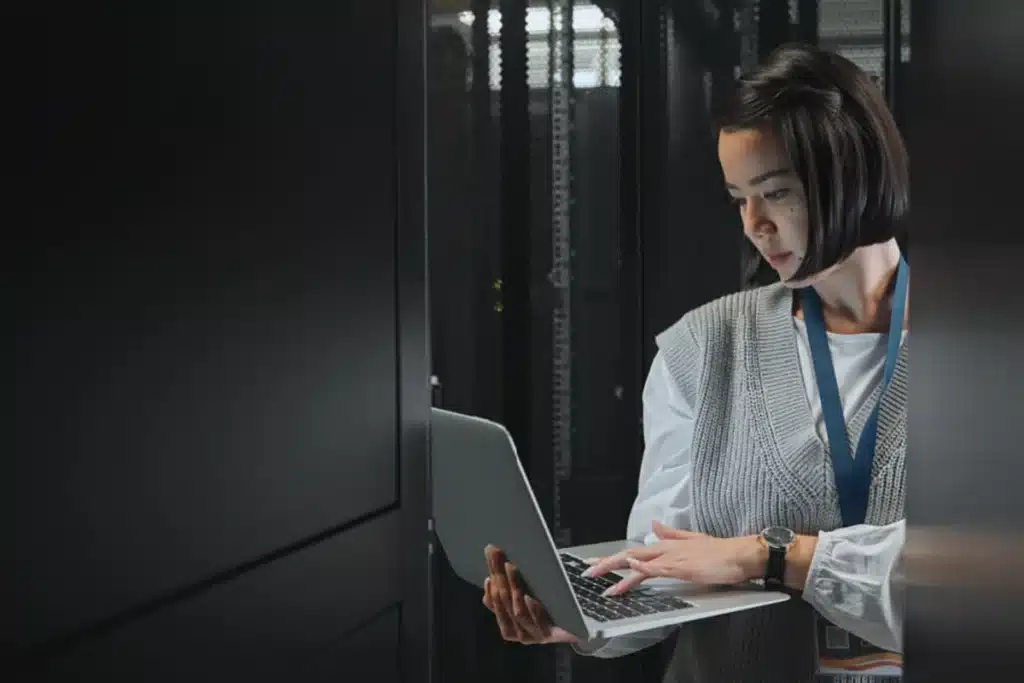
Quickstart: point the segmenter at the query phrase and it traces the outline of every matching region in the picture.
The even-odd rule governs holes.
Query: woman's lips
[[[773,268],[777,268],[785,264],[792,256],[792,252],[780,252],[773,254],[765,254],[764,257]]]

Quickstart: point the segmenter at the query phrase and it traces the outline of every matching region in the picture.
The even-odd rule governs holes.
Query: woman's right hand
[[[578,639],[567,631],[552,625],[546,610],[538,601],[523,592],[516,567],[509,562],[501,550],[493,546],[488,546],[485,551],[490,573],[485,582],[483,604],[495,615],[502,637],[505,641],[526,644],[579,643]]]

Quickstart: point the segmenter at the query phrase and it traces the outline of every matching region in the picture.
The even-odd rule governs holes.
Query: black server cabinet
[[[5,247],[5,394],[2,492],[4,535],[0,653],[7,680],[204,681],[427,680],[429,654],[426,465],[429,394],[425,283],[423,45],[423,0],[391,0],[371,3],[123,2],[16,5],[3,11],[14,58],[5,60],[7,99],[13,112],[9,211],[20,236]]]

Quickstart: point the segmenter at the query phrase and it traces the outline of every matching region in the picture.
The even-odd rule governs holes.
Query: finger
[[[500,549],[492,545],[488,545],[485,549],[485,556],[488,564],[489,572],[493,575],[501,573],[505,561],[504,554]]]
[[[593,577],[602,575],[612,571],[628,568],[628,561],[630,557],[646,561],[658,558],[664,551],[664,547],[659,542],[648,546],[626,550],[601,560],[582,573],[583,577]]]
[[[494,582],[489,579],[485,581],[485,606],[494,614],[500,630],[502,630],[502,621],[504,617],[499,612],[500,601],[496,594],[496,590]]]
[[[552,643],[564,643],[579,644],[579,638],[561,628],[552,625],[548,614],[540,602],[527,595],[525,602],[527,608],[536,623],[543,633],[543,642]]]
[[[591,578],[603,575],[611,571],[625,567],[625,553],[619,553],[614,555],[602,558],[598,558],[595,562],[591,563],[589,567],[580,574],[585,578]]]
[[[492,596],[496,602],[502,602],[511,614],[511,598],[507,575],[502,568],[498,571],[493,573],[489,576],[492,588]]]
[[[530,596],[526,596],[525,601],[525,605],[531,617],[540,628],[545,629],[550,626],[549,616],[543,606],[534,598]]]
[[[495,605],[495,613],[500,619],[499,626],[504,625],[502,632],[503,638],[512,642],[523,642],[528,639],[526,632],[518,622],[513,612],[513,590],[503,564],[500,572],[491,576],[492,592],[492,599]]]
[[[685,559],[668,560],[663,557],[648,562],[634,561],[630,562],[630,569],[642,575],[647,579],[663,577],[690,582],[695,582],[695,577],[691,564]]]
[[[511,642],[520,642],[519,630],[507,609],[503,601],[497,596],[493,594],[493,587],[492,589],[492,599],[495,607],[494,612],[498,625],[501,636],[504,640]]]
[[[524,608],[527,615],[520,619],[520,623],[529,634],[535,643],[566,642],[561,640],[555,641],[551,639],[553,627],[545,609],[540,602],[530,596],[526,596],[524,600]]]
[[[512,613],[517,619],[524,616],[528,616],[526,610],[523,598],[524,596],[518,579],[517,568],[513,563],[506,562],[504,566],[505,574],[509,589],[511,608]]]
[[[581,576],[588,578],[601,576],[609,572],[628,567],[627,557],[629,557],[626,550],[611,556],[601,559],[583,572]]]
[[[553,643],[557,643],[580,644],[580,640],[575,636],[567,631],[558,627],[552,628],[546,642]]]
[[[491,581],[489,576],[484,583],[484,589],[482,601],[483,605],[490,611],[493,613],[495,610],[493,601],[491,597]]]
[[[682,540],[690,538],[699,534],[689,531],[670,527],[658,521],[654,521],[652,526],[655,534],[659,539],[668,540]]]
[[[635,573],[630,576],[625,578],[606,590],[603,594],[605,596],[617,596],[627,592],[645,581],[649,577],[642,573]]]
[[[542,642],[546,636],[546,630],[535,618],[526,605],[526,599],[530,596],[526,595],[521,584],[520,576],[515,565],[507,562],[505,566],[506,579],[509,586],[511,598],[511,610],[512,616],[524,639],[520,642]]]
[[[497,571],[492,571],[488,579],[490,586],[492,600],[496,603],[507,603],[506,607],[510,606],[508,594],[507,577],[503,570]]]
[[[514,617],[516,624],[520,631],[521,638],[521,642],[525,644],[534,644],[546,642],[549,632],[549,628],[544,626],[539,623],[526,605],[524,599],[524,614],[519,617]]]
[[[539,640],[545,640],[549,637],[552,626],[549,616],[541,603],[531,596],[526,596],[524,600],[524,606],[530,622],[531,631]]]
[[[629,563],[630,569],[643,575],[647,578],[660,577],[669,577],[680,578],[678,575],[678,562],[675,567],[675,571],[670,571],[669,567],[662,562],[657,560],[646,562],[634,559],[630,559]]]
[[[486,545],[484,551],[485,558],[487,565],[489,574],[494,574],[493,559],[494,547],[490,545]]]

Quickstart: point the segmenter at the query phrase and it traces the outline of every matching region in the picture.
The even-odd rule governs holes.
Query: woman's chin
[[[790,268],[786,268],[788,269],[776,270],[782,284],[786,287],[792,289],[801,289],[807,287],[813,278],[805,278],[797,279],[793,277],[795,274],[795,270]]]

